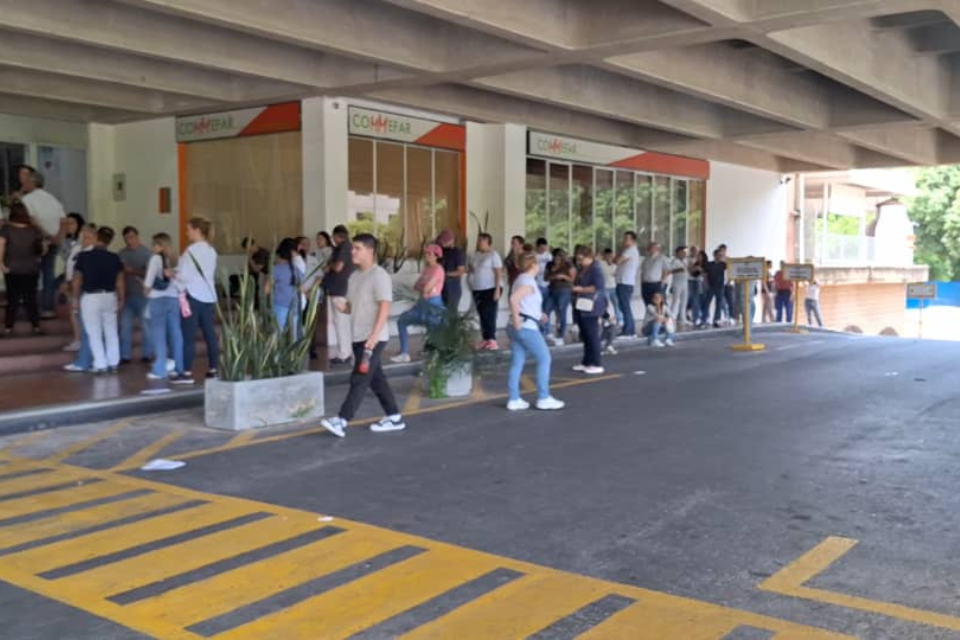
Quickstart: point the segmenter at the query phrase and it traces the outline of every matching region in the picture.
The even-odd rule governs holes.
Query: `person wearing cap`
[[[466,269],[466,262],[463,250],[455,245],[456,237],[450,230],[443,230],[437,239],[437,243],[443,250],[442,266],[445,273],[445,278],[442,295],[443,302],[447,307],[456,311],[459,307],[460,300],[462,296],[462,278]]]
[[[429,244],[423,250],[424,268],[414,287],[420,293],[420,298],[413,307],[401,314],[397,321],[400,346],[400,353],[390,360],[395,363],[409,363],[411,359],[409,353],[409,334],[408,330],[410,326],[420,326],[431,327],[442,321],[444,310],[442,295],[446,278],[444,268],[439,264],[445,252],[436,244]]]

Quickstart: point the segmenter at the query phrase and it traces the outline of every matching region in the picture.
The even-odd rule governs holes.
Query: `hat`
[[[449,230],[443,230],[437,238],[437,243],[441,245],[445,245],[451,243],[455,240],[454,234]]]
[[[424,247],[424,255],[432,254],[438,259],[442,258],[443,252],[442,248],[439,245],[430,243]]]

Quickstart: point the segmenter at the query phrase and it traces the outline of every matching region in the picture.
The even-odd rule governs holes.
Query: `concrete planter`
[[[468,367],[463,368],[452,371],[446,381],[445,387],[443,391],[443,397],[451,398],[466,397],[472,394],[473,380],[472,367]],[[422,379],[423,390],[429,395],[431,386],[430,376],[424,375]]]
[[[324,416],[324,377],[322,372],[306,372],[293,376],[236,382],[227,382],[219,380],[207,380],[205,387],[205,422],[208,427],[235,431],[307,421]]]

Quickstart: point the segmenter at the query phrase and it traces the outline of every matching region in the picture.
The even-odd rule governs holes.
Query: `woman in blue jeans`
[[[276,252],[276,263],[272,269],[271,280],[271,288],[273,311],[279,329],[285,332],[288,322],[292,322],[294,331],[299,332],[300,304],[300,288],[305,275],[294,261],[294,257],[296,250],[296,241],[291,238],[285,238],[279,245]]]
[[[175,363],[172,381],[176,381],[183,377],[183,341],[181,327],[181,315],[179,303],[179,292],[175,282],[164,274],[169,269],[177,269],[177,256],[173,249],[171,237],[165,233],[158,233],[152,237],[153,255],[148,264],[144,281],[144,288],[147,293],[150,317],[149,322],[150,338],[154,348],[155,360],[147,378],[153,380],[167,379],[169,375],[167,361],[171,358]]]
[[[553,261],[546,266],[546,279],[549,285],[549,294],[542,312],[547,315],[546,326],[546,335],[556,347],[564,343],[567,326],[567,314],[573,298],[572,288],[576,273],[574,266],[567,258],[566,252],[561,249],[555,249]],[[557,335],[551,335],[550,317],[551,313],[555,313],[557,320]]]
[[[212,223],[206,218],[196,217],[189,220],[187,226],[187,236],[190,244],[180,257],[178,270],[167,269],[165,273],[169,278],[175,276],[189,308],[189,316],[182,318],[184,375],[173,382],[180,384],[193,384],[192,370],[195,353],[196,331],[200,329],[207,347],[208,370],[207,378],[218,377],[218,360],[219,350],[218,337],[214,328],[217,299],[217,294],[214,282],[218,259],[218,254],[208,241],[213,231]]]
[[[400,315],[397,322],[400,345],[400,353],[390,360],[395,363],[407,363],[411,361],[409,353],[409,326],[417,325],[429,328],[442,322],[445,308],[442,296],[445,279],[444,267],[439,262],[444,252],[438,244],[429,244],[424,249],[424,268],[414,287],[419,292],[421,297],[413,307]]]
[[[510,322],[508,326],[508,335],[511,341],[512,360],[508,378],[509,400],[506,407],[510,411],[518,411],[528,409],[531,405],[520,397],[520,381],[527,354],[531,354],[537,362],[537,397],[536,408],[542,410],[558,410],[564,408],[564,403],[552,397],[549,391],[551,356],[545,340],[540,330],[540,323],[543,318],[543,304],[542,295],[537,285],[536,276],[539,270],[536,253],[526,251],[519,259],[520,274],[514,282],[510,300]]]

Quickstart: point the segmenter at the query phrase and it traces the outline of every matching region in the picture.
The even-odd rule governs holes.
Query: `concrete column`
[[[117,226],[116,204],[113,199],[112,177],[115,172],[115,127],[111,125],[97,124],[90,123],[88,127],[88,139],[87,156],[88,208],[90,221],[100,225],[105,224]]]
[[[467,168],[466,183],[467,211],[473,213],[483,222],[489,214],[487,231],[493,235],[495,248],[504,253],[509,249],[510,238],[514,235],[523,235],[525,218],[526,154],[526,127],[519,125],[480,124],[469,122],[467,126]],[[472,247],[478,232],[477,221],[468,212],[468,242]]]
[[[347,199],[348,183],[348,153],[347,104],[340,98],[309,98],[302,101],[301,109],[302,131],[303,211],[303,234],[311,238],[321,230],[331,231],[335,225],[348,223]]]

